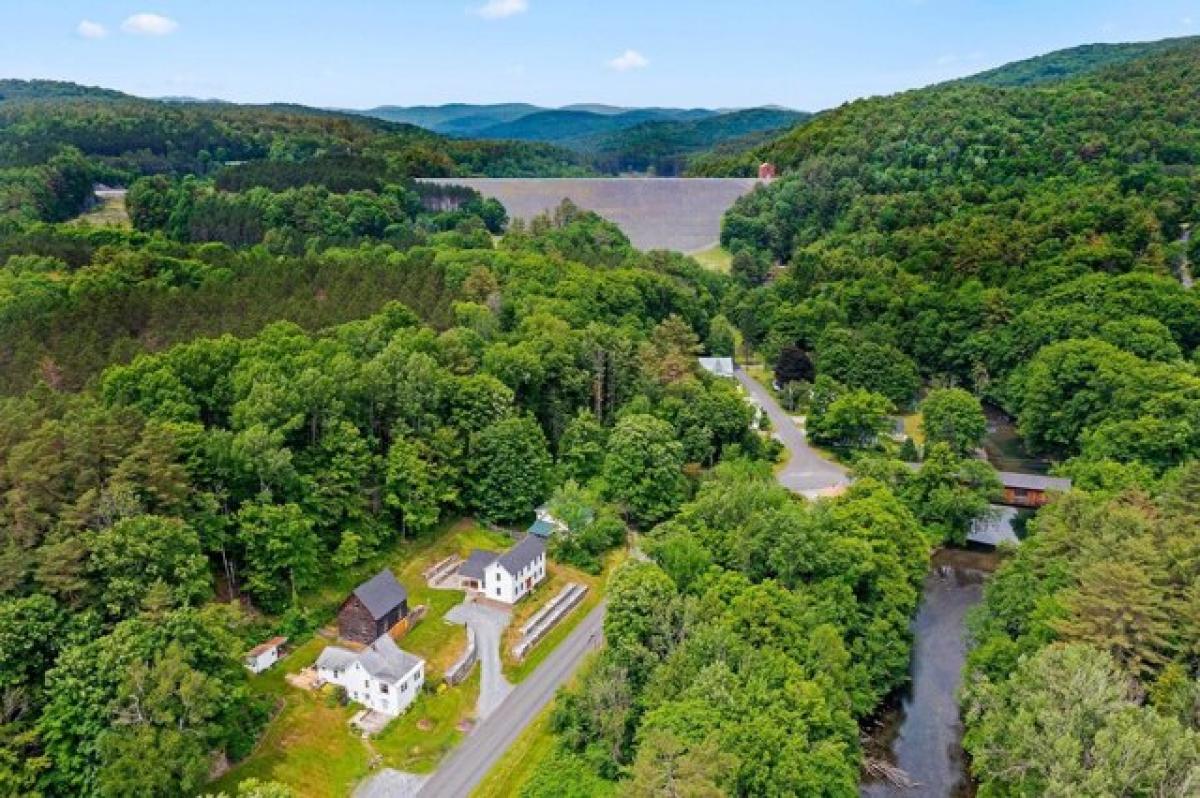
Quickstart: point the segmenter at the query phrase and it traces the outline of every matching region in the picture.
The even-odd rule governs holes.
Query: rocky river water
[[[995,554],[946,549],[936,553],[925,581],[922,600],[913,624],[914,644],[910,667],[911,683],[891,709],[881,715],[868,746],[868,755],[880,758],[907,774],[912,786],[902,786],[886,781],[865,781],[860,791],[863,798],[968,798],[975,794],[961,743],[963,730],[958,709],[957,694],[967,649],[965,622],[967,612],[981,600],[984,580],[998,563]]]

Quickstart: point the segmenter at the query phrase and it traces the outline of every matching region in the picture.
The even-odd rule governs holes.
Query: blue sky
[[[1143,40],[1200,33],[1200,0],[683,0],[154,0],[0,0],[0,77],[63,79],[115,88],[143,96],[188,95],[246,102],[287,101],[334,107],[516,101],[553,105],[587,101],[617,104],[728,107],[776,103],[815,111],[852,99],[921,86],[1051,50],[1086,42]]]

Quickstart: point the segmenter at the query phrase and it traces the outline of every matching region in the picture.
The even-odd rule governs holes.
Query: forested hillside
[[[879,345],[895,347],[930,380],[965,384],[1014,413],[1033,449],[1058,458],[1078,457],[1072,471],[1082,478],[1092,464],[1137,462],[1159,472],[1195,455],[1200,446],[1193,353],[1200,342],[1200,301],[1175,275],[1184,253],[1183,230],[1196,220],[1200,156],[1200,102],[1192,88],[1200,72],[1200,44],[1190,43],[1118,68],[1044,88],[1018,89],[948,86],[856,103],[817,118],[754,155],[778,161],[787,177],[741,200],[724,221],[723,241],[747,262],[759,257],[790,264],[782,280],[746,290],[737,319],[749,341],[773,353],[792,343],[819,352],[832,324]]]
[[[960,488],[985,486],[987,477],[965,456],[979,446],[987,428],[973,393],[1015,416],[1025,447],[1074,480],[1075,491],[1038,512],[1019,551],[1001,567],[971,625],[972,651],[963,696],[968,750],[981,795],[1191,795],[1200,783],[1200,660],[1197,656],[1197,458],[1200,454],[1200,299],[1189,285],[1187,264],[1200,254],[1187,232],[1200,222],[1200,41],[1183,40],[1146,46],[1061,53],[987,77],[848,104],[744,155],[705,158],[703,172],[746,173],[762,160],[778,162],[784,177],[738,202],[725,219],[723,237],[743,289],[727,298],[726,313],[749,345],[768,357],[786,399],[809,410],[809,435],[839,447],[856,461],[856,472],[888,483],[931,530],[976,511],[980,496],[921,486],[912,469],[875,453],[888,410],[915,406],[923,390],[926,447],[907,441],[897,456],[922,462],[918,474],[956,474]]]
[[[759,108],[733,112],[697,120],[645,122],[625,129],[587,138],[571,145],[585,152],[597,169],[605,173],[646,172],[664,176],[683,175],[696,155],[720,145],[735,147],[739,141],[753,134],[780,130],[802,122],[809,115],[780,109]]]
[[[90,182],[127,185],[141,175],[212,175],[230,164],[252,161],[295,163],[323,156],[363,156],[385,164],[384,174],[393,181],[408,177],[462,174],[502,176],[587,174],[573,154],[549,145],[535,143],[451,140],[412,126],[294,106],[242,106],[219,103],[170,103],[137,99],[119,93],[45,81],[30,83],[6,80],[0,87],[0,220],[8,219],[60,221],[76,214],[90,197]]]
[[[742,294],[736,282],[679,255],[636,253],[616,227],[566,204],[552,215],[509,227],[505,210],[469,191],[431,188],[408,180],[415,166],[528,165],[551,150],[444,140],[381,122],[362,126],[337,115],[86,96],[80,100],[30,99],[0,106],[14,123],[0,145],[36,202],[13,202],[0,241],[0,645],[0,793],[36,796],[191,796],[202,790],[213,761],[241,759],[254,747],[273,709],[250,692],[239,658],[249,645],[277,632],[301,641],[329,619],[327,585],[351,580],[409,539],[463,515],[519,526],[557,487],[607,503],[608,529],[555,543],[554,558],[593,568],[630,525],[643,530],[654,564],[638,564],[615,577],[611,649],[555,716],[566,736],[546,777],[575,773],[599,792],[652,777],[663,755],[705,759],[712,745],[728,748],[711,780],[743,795],[775,792],[795,780],[852,791],[860,761],[857,724],[904,678],[910,618],[930,544],[946,534],[913,513],[913,496],[871,479],[837,502],[810,506],[770,482],[777,446],[750,425],[754,414],[734,386],[698,370],[697,353],[732,354],[737,333],[721,312]],[[87,199],[97,178],[126,183],[130,225],[106,230],[63,222]],[[725,690],[746,679],[760,687],[731,695],[711,718],[697,716],[692,680]],[[840,553],[821,562],[791,556],[799,548]],[[700,724],[696,735],[676,727],[672,715]]]
[[[1000,87],[1030,86],[1058,81],[1111,67],[1119,66],[1144,57],[1193,43],[1192,39],[1170,39],[1162,41],[1150,42],[1110,44],[1091,44],[1059,51],[1012,63],[965,78],[961,82]]]

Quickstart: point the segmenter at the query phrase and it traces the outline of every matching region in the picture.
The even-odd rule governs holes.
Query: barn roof
[[[358,586],[353,593],[363,604],[376,621],[384,617],[408,598],[407,590],[398,581],[390,569],[384,569],[369,580]]]
[[[968,542],[995,547],[1005,542],[1016,544],[1020,542],[1013,525],[1019,513],[1015,508],[993,505],[985,516],[973,521],[967,537]]]
[[[535,535],[528,535],[522,541],[499,557],[497,563],[511,574],[516,574],[545,553],[546,545],[543,539]]]
[[[701,368],[717,376],[729,378],[734,377],[734,366],[733,359],[729,357],[701,357],[697,359]]]

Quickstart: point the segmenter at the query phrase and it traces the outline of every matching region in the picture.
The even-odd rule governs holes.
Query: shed
[[[287,642],[288,637],[276,636],[254,647],[247,653],[244,661],[245,667],[255,674],[261,673],[269,668],[280,659],[282,646]]]

